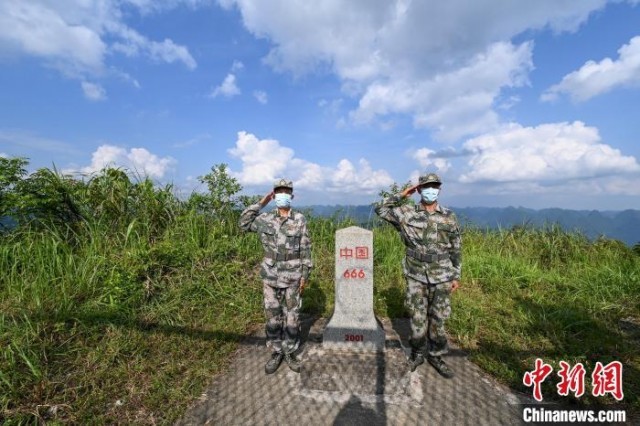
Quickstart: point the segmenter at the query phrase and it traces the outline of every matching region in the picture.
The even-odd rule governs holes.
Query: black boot
[[[284,355],[282,352],[273,352],[270,359],[269,360],[265,365],[265,373],[268,374],[272,374],[276,372],[282,362]]]
[[[444,377],[449,379],[454,377],[454,372],[448,367],[444,361],[440,356],[434,356],[428,355],[427,360],[436,370],[440,375]]]
[[[285,360],[287,364],[291,370],[297,373],[300,373],[301,367],[301,363],[299,359],[292,353],[288,354],[285,354]]]
[[[410,370],[412,373],[416,370],[418,366],[424,363],[424,356],[419,352],[414,350],[413,349],[409,360]]]

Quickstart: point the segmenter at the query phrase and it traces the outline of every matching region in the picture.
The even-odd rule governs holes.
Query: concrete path
[[[386,336],[386,350],[380,353],[367,353],[327,352],[321,347],[322,331],[327,320],[307,318],[303,323],[303,345],[300,355],[304,370],[299,374],[290,371],[284,362],[274,375],[264,374],[264,365],[270,354],[264,343],[264,333],[257,333],[241,345],[228,371],[216,377],[210,387],[177,424],[182,425],[373,425],[513,425],[522,423],[519,402],[531,402],[526,396],[517,394],[495,382],[467,359],[462,351],[454,349],[445,359],[457,375],[451,381],[443,378],[427,363],[420,366],[414,373],[410,373],[406,359],[407,347],[406,338],[409,332],[408,320],[382,320]]]

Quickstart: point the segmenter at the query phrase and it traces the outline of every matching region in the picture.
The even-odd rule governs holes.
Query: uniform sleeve
[[[260,213],[261,206],[258,202],[248,207],[241,213],[239,221],[239,226],[242,230],[247,231],[256,232],[258,228],[258,223],[256,223],[256,219]]]
[[[452,213],[451,218],[454,224],[454,231],[451,236],[451,248],[449,249],[450,259],[455,270],[453,280],[460,280],[461,274],[462,261],[461,238],[461,234],[459,225],[457,219],[456,215]]]
[[[302,267],[302,275],[306,282],[313,267],[311,252],[311,240],[309,236],[306,221],[304,217],[302,217],[302,234],[300,244],[300,252]]]
[[[378,204],[375,208],[375,212],[383,219],[388,222],[397,227],[400,225],[400,218],[398,214],[400,207],[399,205],[400,201],[400,197],[395,195],[391,195],[383,199],[381,204]]]

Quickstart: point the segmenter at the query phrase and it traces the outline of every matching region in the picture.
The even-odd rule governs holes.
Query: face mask
[[[421,192],[422,200],[428,204],[432,204],[433,203],[437,200],[439,192],[439,189],[435,188],[431,188],[430,187],[426,188],[423,188]]]
[[[289,194],[283,193],[279,193],[275,194],[275,202],[277,207],[282,208],[286,208],[290,207],[291,203],[291,198],[293,197]]]

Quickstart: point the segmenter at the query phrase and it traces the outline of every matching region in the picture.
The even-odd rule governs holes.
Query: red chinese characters
[[[353,256],[353,249],[349,248],[341,248],[339,252],[341,258],[352,258]]]
[[[359,246],[355,248],[356,254],[356,259],[367,259],[369,258],[369,254],[368,247],[364,246]]]
[[[624,396],[622,388],[622,364],[618,361],[614,361],[604,366],[598,361],[592,374],[592,381],[593,387],[592,392],[593,396],[603,396],[609,392],[616,400],[621,401]]]
[[[369,259],[369,248],[365,246],[356,246],[355,249],[346,247],[340,248],[339,253],[341,258],[349,259],[354,257],[354,250],[355,252],[355,259]]]
[[[594,370],[592,374],[592,395],[595,397],[604,396],[610,393],[616,400],[620,401],[625,397],[622,388],[622,364],[618,361],[613,361],[605,366],[600,362],[596,362]],[[572,367],[566,361],[559,361],[560,369],[557,374],[561,380],[556,386],[558,394],[562,396],[568,396],[570,392],[574,393],[575,397],[579,398],[585,393],[585,381],[586,371],[581,362]],[[535,367],[533,371],[524,373],[523,382],[526,386],[533,386],[533,396],[538,401],[542,401],[541,384],[554,369],[539,358],[535,360]]]
[[[581,363],[576,364],[572,369],[570,365],[564,361],[560,361],[561,370],[557,373],[561,378],[561,382],[557,384],[558,395],[567,396],[570,390],[575,393],[575,397],[581,397],[584,393],[584,379],[586,371],[584,367]]]
[[[554,370],[550,365],[546,364],[538,357],[535,362],[535,369],[531,372],[526,372],[523,378],[524,385],[529,386],[534,386],[533,393],[534,398],[538,401],[542,401],[542,397],[541,384],[546,378]]]
[[[369,247],[365,246],[357,246],[353,248],[349,247],[343,247],[339,249],[339,254],[341,259],[349,259],[364,260],[369,259]],[[342,274],[344,278],[349,279],[364,279],[366,275],[363,267],[357,265],[347,268]]]

